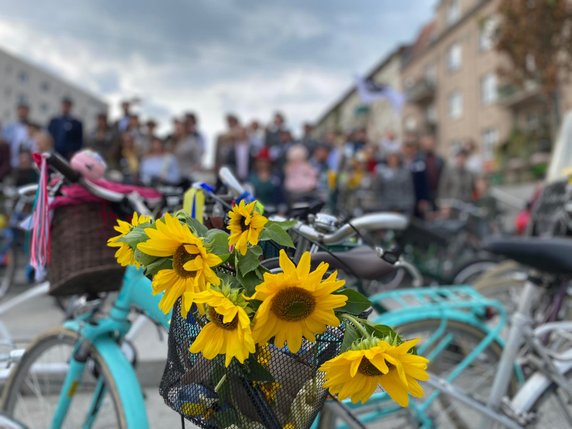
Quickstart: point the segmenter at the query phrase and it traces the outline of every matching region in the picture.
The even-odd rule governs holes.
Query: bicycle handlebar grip
[[[236,194],[235,196],[241,196],[246,192],[242,185],[238,181],[231,171],[226,167],[222,167],[219,171],[219,177],[221,180],[232,192]]]
[[[59,155],[55,153],[49,153],[44,155],[49,166],[50,166],[59,172],[68,180],[73,183],[78,182],[81,177],[81,174],[73,169],[70,165],[64,158]]]

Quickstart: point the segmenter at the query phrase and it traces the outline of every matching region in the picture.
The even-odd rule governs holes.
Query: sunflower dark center
[[[271,311],[279,318],[286,321],[299,321],[308,317],[314,310],[316,306],[316,301],[312,294],[304,289],[297,287],[286,287],[279,291],[272,300]]]
[[[180,245],[176,250],[173,256],[173,268],[179,277],[190,278],[196,276],[196,272],[188,271],[184,269],[184,264],[194,259],[197,255],[191,255],[185,250],[184,245]]]
[[[209,316],[209,320],[210,320],[218,326],[223,329],[230,330],[235,330],[238,325],[238,313],[231,322],[225,323],[223,321],[224,316],[216,312],[214,308],[210,307],[208,311]]]
[[[357,371],[366,376],[377,376],[382,375],[382,372],[376,367],[364,356],[361,361],[358,369],[359,370]]]
[[[239,223],[242,231],[244,231],[248,229],[248,226],[246,224],[246,217],[241,215]]]

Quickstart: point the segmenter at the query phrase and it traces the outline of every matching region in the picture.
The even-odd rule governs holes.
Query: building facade
[[[542,130],[546,125],[539,88],[532,84],[522,90],[505,83],[498,76],[499,69],[508,66],[507,60],[495,50],[493,36],[499,21],[496,11],[501,0],[440,0],[437,4],[433,20],[422,28],[404,59],[401,75],[407,102],[403,112],[402,123],[404,133],[434,132],[441,152],[449,157],[459,145],[474,142],[481,155],[488,171],[508,166],[499,166],[499,150],[510,146],[516,135],[524,136],[522,147],[512,144],[514,153],[507,157],[515,169],[519,163],[528,168],[531,162],[546,163],[551,143]],[[572,108],[572,90],[567,86],[562,89],[561,111]]]
[[[322,135],[328,132],[342,132],[346,133],[357,128],[365,128],[371,141],[380,141],[387,132],[393,132],[399,140],[401,136],[401,114],[388,101],[382,100],[366,105],[362,102],[354,85],[315,122],[315,134]],[[394,89],[401,92],[401,76],[402,58],[406,50],[406,46],[402,46],[392,52],[385,58],[370,72],[366,74],[366,78],[376,83],[390,86]]]
[[[26,62],[0,49],[0,124],[5,124],[16,119],[16,109],[19,103],[27,103],[30,108],[30,120],[43,126],[47,124],[50,118],[60,113],[60,105],[62,97],[69,97],[74,101],[73,114],[82,120],[84,124],[84,131],[94,128],[96,115],[101,112],[107,112],[108,107],[106,103],[99,98],[67,82],[36,66]]]

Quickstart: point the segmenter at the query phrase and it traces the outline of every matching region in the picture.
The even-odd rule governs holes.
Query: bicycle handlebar
[[[73,169],[67,161],[59,155],[55,153],[44,153],[41,155],[45,158],[48,165],[62,174],[66,179],[72,183],[78,182],[82,178],[81,174]]]
[[[341,226],[336,232],[329,234],[324,234],[317,231],[312,227],[300,222],[292,228],[300,235],[311,241],[326,245],[332,245],[340,243],[355,234],[355,229],[362,230],[403,230],[407,228],[408,220],[405,216],[395,213],[374,213],[355,218],[349,222]]]

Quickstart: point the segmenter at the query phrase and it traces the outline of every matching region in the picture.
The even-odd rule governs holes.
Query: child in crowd
[[[284,169],[285,177],[284,187],[287,193],[289,205],[308,197],[316,189],[318,177],[317,172],[308,160],[308,154],[307,150],[303,145],[295,144],[290,147],[287,153],[287,161]]]

